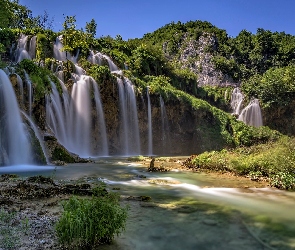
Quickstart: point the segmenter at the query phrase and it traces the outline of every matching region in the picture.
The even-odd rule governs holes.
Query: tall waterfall
[[[151,104],[149,92],[149,86],[147,89],[147,97],[148,103],[147,101],[148,109],[148,155],[153,155],[153,146],[152,129],[152,121]]]
[[[242,121],[246,124],[252,126],[259,127],[263,125],[261,109],[259,104],[259,100],[257,99],[252,100],[244,109],[243,106],[244,96],[239,88],[238,87],[233,90],[231,97],[231,106],[233,110],[233,114],[237,116],[238,120]]]
[[[32,87],[32,83],[27,73],[25,71],[25,81],[27,85],[28,95],[29,109],[28,113],[30,117],[32,114],[32,106],[33,98],[32,93],[33,95],[32,90],[33,92]]]
[[[162,138],[161,136],[162,144],[162,153],[168,152],[170,151],[170,147],[169,126],[167,114],[164,101],[161,95],[160,96],[160,102],[161,116],[161,120]]]
[[[241,88],[236,87],[232,92],[231,99],[231,107],[233,111],[233,114],[238,115],[239,115],[242,107],[243,101],[244,96],[243,95],[240,89]]]
[[[0,69],[0,91],[1,99],[0,97],[1,109],[0,119],[1,127],[1,138],[0,136],[1,144],[1,156],[0,154],[1,163],[5,165],[13,165],[30,164],[32,163],[31,154],[31,149],[29,141],[27,136],[28,134],[22,121],[18,105],[15,94],[10,81],[8,77],[4,71]]]
[[[75,80],[70,93],[62,81],[60,80],[63,92],[61,97],[56,86],[53,82],[51,82],[52,92],[47,99],[46,109],[47,117],[47,123],[55,134],[57,138],[69,151],[77,154],[82,157],[86,157],[103,156],[108,155],[108,149],[106,131],[104,120],[104,116],[101,102],[97,85],[93,78],[85,75],[75,75]],[[93,92],[96,105],[96,116],[95,124],[92,124],[92,109],[91,96]],[[99,127],[99,141],[94,141],[95,136],[92,135],[95,126]]]
[[[134,86],[131,83],[126,77],[122,79],[118,77],[117,80],[119,92],[120,112],[120,120],[121,124],[120,129],[120,137],[121,153],[124,155],[139,155],[141,152],[140,138],[139,134],[138,117],[136,99],[134,90]]]

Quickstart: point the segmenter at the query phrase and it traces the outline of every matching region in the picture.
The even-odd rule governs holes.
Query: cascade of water
[[[97,84],[91,77],[84,75],[82,69],[77,66],[80,75],[73,74],[74,81],[70,95],[62,80],[59,81],[62,88],[62,95],[61,97],[54,83],[51,81],[52,88],[52,92],[47,101],[46,107],[47,119],[47,123],[55,134],[60,143],[64,145],[69,151],[77,154],[82,157],[103,156],[108,155],[108,148],[106,130],[104,120],[104,116]],[[93,90],[96,107],[97,121],[99,129],[99,134],[100,140],[93,146],[93,137],[91,134],[93,130],[92,117],[91,94]]]
[[[134,90],[134,86],[132,84],[129,79],[125,78],[121,79],[122,78],[117,78],[118,87],[119,91],[120,111],[120,118],[121,122],[120,133],[120,142],[122,150],[122,155],[139,155],[141,151],[140,142],[139,130],[138,123],[138,117],[136,99]]]
[[[21,112],[30,124],[30,125],[34,132],[36,137],[37,137],[38,140],[42,149],[44,155],[46,159],[46,163],[49,164],[50,164],[49,158],[45,147],[43,139],[40,132],[38,128],[33,121],[25,112],[21,111]]]
[[[240,116],[239,114],[238,120],[242,121],[246,124],[256,127],[259,127],[263,125],[262,118],[261,110],[258,99],[254,99],[242,110]]]
[[[120,141],[122,152],[122,154],[127,155],[129,154],[128,132],[128,125],[127,120],[128,118],[127,113],[126,100],[124,86],[123,80],[121,78],[117,78],[118,87],[119,91],[120,111],[121,126],[120,129]]]
[[[73,84],[71,95],[71,99],[72,103],[75,113],[73,117],[72,124],[68,124],[71,128],[72,133],[71,137],[74,139],[72,143],[70,148],[72,148],[73,152],[78,152],[82,157],[89,156],[90,150],[90,142],[91,126],[90,117],[91,111],[90,94],[89,77],[82,75],[80,79]]]
[[[100,142],[101,142],[99,155],[101,155],[105,156],[109,155],[107,135],[105,122],[103,109],[101,101],[100,94],[97,83],[93,80],[93,84],[95,100],[97,113],[99,129],[100,137]]]
[[[111,72],[119,71],[119,69],[114,63],[109,56],[103,54],[99,52],[95,54],[93,53],[95,52],[91,51],[89,56],[87,60],[94,64],[102,65],[102,61],[105,60],[107,61],[109,68]]]
[[[64,61],[69,60],[73,62],[75,64],[77,63],[77,59],[79,55],[79,49],[75,56],[71,55],[72,54],[66,51],[63,51],[62,36],[61,34],[60,36],[56,38],[56,40],[54,44],[53,56],[56,60],[60,61]]]
[[[104,57],[107,61],[109,66],[109,68],[111,72],[115,71],[119,71],[119,69],[110,58],[111,57],[106,56],[108,55],[103,55],[103,59]]]
[[[161,116],[161,120],[162,136],[161,141],[162,139],[162,153],[169,152],[170,146],[169,128],[168,119],[166,110],[164,101],[161,95],[160,96],[160,100]]]
[[[24,93],[23,86],[23,82],[21,78],[18,74],[16,74],[17,78],[17,81],[19,88],[21,98],[21,102],[23,106],[24,104]]]
[[[239,115],[241,110],[244,96],[243,95],[240,89],[241,88],[236,87],[232,92],[231,99],[231,107],[233,111],[233,114],[238,115]]]
[[[46,120],[48,125],[52,130],[55,134],[56,137],[61,144],[65,144],[66,140],[66,133],[65,122],[64,118],[65,116],[60,96],[58,91],[54,82],[50,81],[52,89],[50,96],[47,96],[46,101]]]
[[[31,59],[35,58],[36,54],[36,44],[37,36],[33,36],[30,40],[28,54],[29,54]]]
[[[62,40],[62,36],[58,36],[60,37],[57,37],[55,42],[54,45],[54,49],[53,54],[55,55],[53,55],[56,60],[61,61],[65,61],[66,59],[66,52],[64,51],[62,51],[63,45],[61,41]]]
[[[29,109],[28,113],[30,117],[32,113],[32,103],[33,99],[32,94],[32,84],[29,76],[25,71],[25,78],[27,86],[28,94]]]
[[[259,104],[259,100],[257,99],[252,100],[246,107],[242,109],[242,105],[244,97],[240,89],[238,87],[233,90],[231,97],[231,106],[233,110],[233,114],[237,116],[238,120],[242,121],[246,124],[252,126],[258,127],[263,125],[261,109]]]
[[[138,118],[137,105],[135,93],[134,88],[134,86],[128,78],[124,77],[125,88],[127,103],[127,108],[129,120],[129,124],[130,136],[129,138],[131,146],[130,149],[131,151],[128,153],[135,155],[139,155],[141,151],[141,147],[139,131]]]
[[[95,54],[94,53],[93,51],[90,51],[90,54],[88,58],[88,61],[92,62],[90,63],[101,65],[102,63],[102,59],[103,57],[101,53],[99,52]]]
[[[149,86],[147,89],[147,97],[148,103],[147,101],[148,109],[148,155],[152,155],[153,153],[153,149],[152,126],[152,119],[151,108],[151,104],[149,92]]]
[[[22,34],[18,42],[17,48],[15,52],[15,56],[16,62],[19,62],[23,60],[24,59],[31,59],[31,58],[27,50],[26,49],[27,42],[28,38],[29,37]]]
[[[5,72],[2,70],[0,70],[0,86],[1,118],[1,156],[2,160],[4,155],[4,163],[9,165],[13,165],[28,164],[32,163],[31,154],[31,149],[29,141],[27,137],[27,132],[21,118],[15,94],[9,79]]]

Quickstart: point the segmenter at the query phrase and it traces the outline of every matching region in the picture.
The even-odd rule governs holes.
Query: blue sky
[[[20,4],[25,5],[32,10],[34,16],[41,14],[46,10],[50,16],[54,18],[53,26],[55,31],[61,30],[64,19],[62,14],[71,16],[75,15],[77,20],[77,28],[84,28],[86,23],[94,18],[97,24],[97,37],[110,35],[112,38],[119,34],[126,40],[133,38],[140,38],[147,33],[152,32],[168,23],[180,21],[184,23],[191,20],[193,21],[198,20],[207,21],[220,28],[226,30],[229,35],[235,37],[243,28],[255,34],[258,27],[273,31],[284,31],[289,34],[295,35],[295,0],[283,0],[279,1],[271,0],[182,0],[178,1],[174,0],[75,0],[68,1],[64,0],[20,0]]]

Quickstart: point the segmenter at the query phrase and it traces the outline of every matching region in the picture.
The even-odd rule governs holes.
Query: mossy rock
[[[68,152],[64,148],[60,147],[55,147],[52,153],[52,155],[51,160],[54,161],[63,161],[69,163],[74,163],[75,161],[74,157]]]

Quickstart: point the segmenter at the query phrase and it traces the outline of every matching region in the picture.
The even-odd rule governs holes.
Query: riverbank
[[[100,246],[100,249],[112,250],[137,249],[190,249],[235,249],[265,249],[264,245],[278,249],[291,249],[295,244],[290,237],[277,233],[262,226],[268,217],[266,215],[254,220],[244,216],[239,210],[221,205],[216,205],[206,198],[213,191],[217,189],[212,185],[203,185],[199,190],[204,192],[204,197],[196,197],[190,194],[171,196],[171,194],[180,191],[184,184],[181,180],[177,182],[162,175],[152,177],[147,170],[151,159],[146,159],[135,164],[140,164],[140,168],[135,173],[128,169],[136,163],[121,159],[118,163],[125,168],[113,169],[109,168],[109,175],[115,177],[118,173],[121,179],[134,181],[144,181],[144,185],[149,184],[147,188],[142,190],[141,194],[135,195],[141,186],[135,186],[133,190],[127,185],[118,181],[107,186],[108,192],[119,192],[121,196],[121,206],[129,205],[129,212],[125,232],[115,238],[113,244]],[[102,174],[83,173],[79,170],[80,175],[66,179],[59,179],[57,175],[54,179],[14,178],[2,178],[0,188],[1,228],[1,249],[60,249],[54,230],[54,225],[62,213],[62,201],[67,199],[74,193],[84,195],[91,195],[91,189],[103,179],[98,177]],[[208,179],[212,178],[212,183],[221,188],[227,186],[232,187],[228,190],[240,189],[247,195],[268,186],[266,182],[252,181],[248,178],[234,176],[227,173],[197,173],[184,168],[182,164],[183,158],[165,158],[155,161],[155,167],[165,167],[177,176],[185,172],[204,176]],[[275,189],[269,189],[265,195],[283,195],[283,193],[276,194]],[[165,189],[172,192],[159,194],[157,190],[165,191]],[[268,221],[268,225],[278,225],[272,221]],[[97,161],[96,166],[102,165],[103,161]]]

